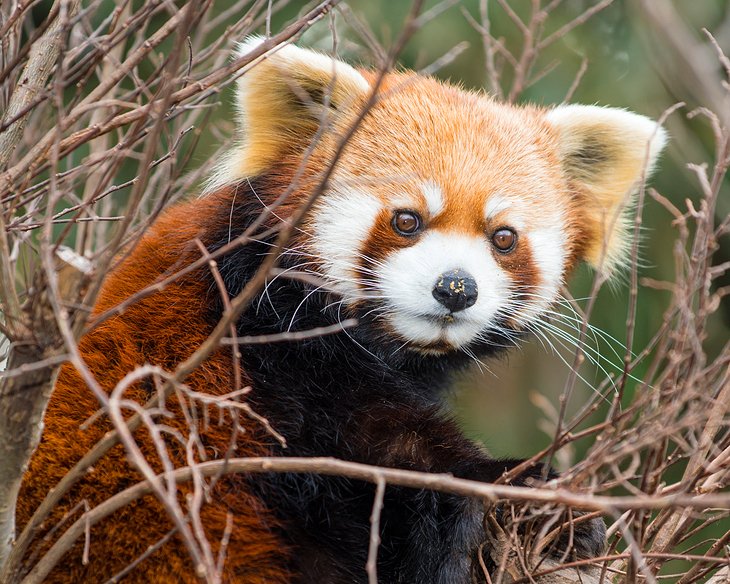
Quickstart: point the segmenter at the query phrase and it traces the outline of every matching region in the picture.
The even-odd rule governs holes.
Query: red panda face
[[[375,324],[411,348],[432,352],[458,349],[493,333],[503,334],[528,326],[553,303],[580,242],[571,218],[574,211],[560,167],[556,136],[533,109],[518,109],[424,79],[401,75],[391,77],[384,91],[389,95],[373,108],[347,149],[330,188],[318,202],[308,226],[310,253],[321,262],[321,273],[348,306],[361,305],[379,316]]]
[[[216,186],[267,173],[286,174],[284,169],[303,164],[306,176],[318,176],[334,157],[339,139],[358,120],[357,130],[344,148],[327,187],[304,224],[297,245],[309,258],[312,268],[338,296],[336,302],[345,313],[356,314],[405,347],[432,354],[453,351],[490,338],[506,338],[533,327],[556,300],[566,275],[581,259],[606,272],[623,262],[629,239],[627,212],[634,193],[666,142],[663,131],[650,119],[618,109],[570,105],[548,109],[500,104],[493,99],[410,73],[390,73],[378,87],[378,99],[363,118],[360,114],[371,93],[376,76],[326,56],[289,45],[278,49],[240,79],[238,104],[242,138],[221,163],[210,185]],[[260,41],[255,39],[240,47],[245,54]]]

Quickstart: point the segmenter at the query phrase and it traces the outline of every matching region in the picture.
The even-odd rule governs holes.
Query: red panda
[[[257,420],[240,418],[235,455],[329,456],[370,464],[440,473],[489,482],[522,461],[490,459],[444,412],[441,395],[453,372],[515,344],[548,312],[567,276],[580,261],[610,271],[624,260],[628,239],[626,212],[634,192],[663,149],[666,134],[655,122],[631,112],[594,106],[517,107],[410,72],[389,72],[381,81],[376,99],[345,146],[326,187],[280,257],[279,270],[235,325],[240,336],[308,330],[356,318],[357,326],[335,335],[311,336],[300,341],[240,347],[247,403],[286,438],[286,449]],[[107,279],[93,314],[103,314],[139,291],[201,258],[200,242],[212,253],[241,235],[270,210],[249,241],[218,258],[217,267],[229,298],[239,294],[272,249],[277,230],[308,198],[338,148],[339,140],[362,112],[379,75],[289,44],[270,52],[238,81],[237,106],[241,132],[213,175],[203,196],[169,209]],[[215,554],[228,532],[222,581],[248,583],[364,583],[374,486],[350,479],[286,473],[221,476],[200,515]],[[206,264],[96,325],[80,342],[81,355],[107,392],[128,373],[146,362],[171,371],[203,343],[226,309],[212,273]],[[480,503],[458,496],[390,486],[385,491],[377,566],[380,583],[469,583],[473,553],[485,541]],[[91,528],[87,563],[82,560],[84,542],[79,542],[46,578],[48,582],[106,582],[167,535],[165,542],[124,577],[129,582],[195,582],[196,570],[159,502],[151,495],[126,506]],[[22,528],[50,488],[112,427],[104,416],[91,418],[100,406],[74,367],[63,366],[46,414],[43,439],[30,464],[19,499],[18,520]],[[93,466],[44,525],[46,532],[81,502],[92,507],[142,479],[118,444]],[[232,392],[235,369],[230,350],[219,349],[185,380],[191,390],[219,396]],[[576,528],[573,551],[582,558],[601,553],[605,530],[599,519]],[[228,451],[234,422],[199,428],[208,459]],[[189,426],[172,399],[165,424],[184,435]],[[124,394],[142,403],[154,395],[154,383],[147,379]],[[171,438],[168,453],[176,466],[186,465],[185,450]],[[39,537],[27,555],[26,570],[49,543]],[[156,457],[147,432],[135,434],[144,455]],[[544,469],[534,467],[514,482],[541,475]],[[243,55],[261,40],[254,39],[239,46]],[[287,272],[305,273],[318,279],[287,278]]]

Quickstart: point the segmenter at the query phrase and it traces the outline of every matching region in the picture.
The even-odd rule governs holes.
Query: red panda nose
[[[433,297],[441,304],[452,312],[458,312],[474,305],[478,296],[478,291],[475,279],[468,273],[457,269],[440,275],[437,280],[432,291]]]

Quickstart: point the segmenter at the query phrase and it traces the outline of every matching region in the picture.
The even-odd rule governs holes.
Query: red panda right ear
[[[573,188],[583,215],[583,226],[586,238],[585,260],[596,268],[611,274],[613,269],[627,262],[631,238],[629,211],[642,180],[649,176],[667,140],[665,131],[649,118],[621,109],[573,104],[558,106],[546,114],[547,121],[558,131],[560,155],[564,171]]]
[[[370,86],[364,77],[350,65],[321,53],[291,45],[278,46],[260,58],[238,81],[236,101],[239,134],[236,144],[216,168],[208,184],[209,190],[260,174],[281,158],[282,153],[294,145],[306,147],[327,115],[352,107],[367,96]],[[246,55],[263,41],[263,37],[251,37],[238,45],[236,56]]]

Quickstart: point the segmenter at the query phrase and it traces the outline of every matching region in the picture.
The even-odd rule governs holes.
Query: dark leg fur
[[[485,538],[482,526],[483,508],[480,502],[458,496],[400,487],[387,487],[381,519],[381,546],[378,553],[378,576],[382,583],[468,583],[472,555]],[[268,476],[266,481],[255,480],[255,487],[285,519],[305,519],[295,536],[303,563],[295,567],[303,575],[302,582],[366,582],[365,566],[369,536],[369,518],[375,494],[373,485],[341,478],[278,474]],[[402,409],[390,404],[386,407],[375,406],[361,413],[354,412],[350,423],[340,435],[340,442],[322,446],[322,452],[300,452],[296,444],[288,454],[332,455],[350,460],[407,469],[453,474],[459,477],[489,482],[497,479],[504,471],[521,461],[498,461],[490,459],[461,435],[454,424],[428,409],[419,410],[415,404],[404,404]],[[536,469],[529,474],[539,475],[540,470]],[[399,410],[407,414],[397,417]]]

